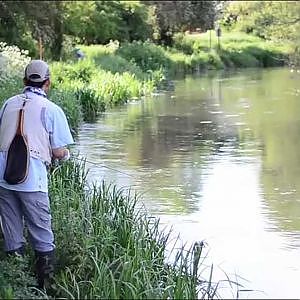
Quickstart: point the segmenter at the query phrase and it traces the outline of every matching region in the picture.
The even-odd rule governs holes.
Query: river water
[[[108,111],[93,124],[84,124],[80,130],[76,147],[87,160],[101,165],[87,164],[90,169],[88,180],[113,182],[120,187],[129,187],[138,192],[150,215],[160,218],[161,224],[167,228],[173,227],[173,234],[179,234],[183,241],[189,243],[202,240],[206,242],[207,256],[204,265],[214,264],[213,280],[218,281],[227,277],[245,286],[239,290],[239,298],[300,298],[300,84],[300,74],[285,69],[253,69],[224,72],[213,72],[198,76],[190,76],[174,81],[174,88],[156,95]],[[237,297],[235,293],[226,291],[223,296],[229,298]]]

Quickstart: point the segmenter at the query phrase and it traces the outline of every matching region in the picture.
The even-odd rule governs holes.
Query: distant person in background
[[[2,227],[4,239],[4,249],[8,255],[23,256],[25,251],[24,223],[28,230],[30,244],[35,252],[36,259],[35,264],[35,271],[37,276],[38,288],[42,289],[52,287],[54,272],[54,253],[55,247],[51,221],[50,205],[48,194],[48,182],[47,171],[52,159],[67,160],[70,155],[66,146],[74,143],[65,114],[59,106],[47,99],[47,94],[50,87],[50,77],[48,64],[41,60],[32,60],[25,69],[24,86],[22,93],[14,96],[5,101],[0,111],[0,214],[2,221]],[[25,168],[21,167],[24,156],[27,163]],[[14,176],[19,176],[22,169],[21,178],[16,181]],[[14,143],[16,136],[20,137],[18,143]],[[20,135],[25,142],[21,143]]]
[[[75,55],[78,61],[79,60],[80,60],[84,58],[85,56],[83,52],[79,48],[75,48],[74,52],[75,50]]]

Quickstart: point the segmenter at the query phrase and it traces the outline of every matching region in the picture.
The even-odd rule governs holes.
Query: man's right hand
[[[64,147],[59,148],[53,149],[52,150],[53,158],[55,159],[64,160],[68,160],[70,158],[70,154],[68,149]]]

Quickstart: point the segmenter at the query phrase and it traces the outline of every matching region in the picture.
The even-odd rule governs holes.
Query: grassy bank
[[[257,37],[238,32],[224,33],[220,38],[219,43],[214,31],[201,34],[176,34],[174,40],[174,46],[171,48],[165,48],[148,43],[143,43],[137,42],[122,45],[116,52],[120,56],[134,62],[139,66],[145,70],[163,68],[168,75],[171,76],[179,72],[184,73],[188,73],[212,69],[236,68],[249,67],[268,67],[283,66],[289,62],[289,56],[292,48],[288,45],[278,45],[264,40]]]
[[[82,116],[85,121],[93,121],[102,112],[111,107],[122,104],[133,99],[139,99],[143,96],[149,94],[154,91],[155,87],[164,75],[160,72],[155,72],[156,77],[152,74],[142,72],[136,67],[136,74],[134,71],[130,72],[126,70],[121,71],[122,66],[116,67],[119,71],[113,71],[103,67],[95,60],[88,58],[81,61],[72,63],[54,63],[50,65],[52,73],[53,88],[49,97],[57,100],[57,92],[61,95],[65,94],[65,101],[61,104],[69,107],[74,105],[81,110]],[[79,115],[74,115],[75,112],[68,109],[71,120],[78,120]],[[112,68],[115,62],[114,58],[110,58],[108,54],[105,61],[110,60]],[[71,122],[72,125],[77,122]]]
[[[84,120],[94,120],[101,112],[110,107],[127,102],[132,99],[138,99],[161,87],[166,78],[170,79],[177,73],[183,74],[203,71],[209,69],[216,69],[250,67],[269,67],[282,66],[288,63],[291,49],[290,45],[278,45],[253,36],[238,32],[224,33],[218,42],[214,32],[208,32],[204,34],[179,34],[175,35],[174,47],[168,48],[156,45],[150,42],[136,42],[120,44],[116,41],[112,41],[107,45],[80,46],[87,58],[79,62],[52,63],[54,88],[63,92],[68,91],[73,97],[69,97],[71,102],[76,98],[77,104],[81,106],[82,115]],[[75,119],[79,116],[75,116],[70,119]]]
[[[203,261],[201,255],[202,248],[201,243],[187,251],[178,251],[172,264],[166,264],[165,259],[166,247],[169,240],[169,235],[158,230],[158,222],[148,218],[142,210],[137,210],[137,200],[136,196],[104,183],[99,186],[87,187],[86,176],[83,163],[73,160],[52,170],[50,178],[50,193],[53,218],[53,223],[57,244],[57,271],[56,278],[57,290],[51,297],[57,298],[88,299],[102,298],[107,299],[196,299],[197,295],[211,297],[216,294],[215,286],[201,277],[201,265]],[[28,286],[34,283],[33,273],[30,269],[30,263],[33,259],[32,252],[28,247],[26,259],[7,259],[0,251],[0,298],[13,299],[19,296],[27,298],[40,298],[45,296],[40,294],[34,295],[33,289]]]
[[[276,44],[273,42],[264,40],[258,37],[239,32],[224,32],[218,40],[214,31],[209,31],[203,34],[177,34],[175,40],[175,47],[187,54],[199,54],[202,52],[211,52],[218,56],[217,60],[219,60],[220,64],[217,63],[213,64],[213,58],[211,62],[208,61],[207,64],[222,68],[231,67],[237,68],[246,67],[269,67],[282,66],[289,62],[289,55],[292,49],[289,45],[283,44]]]
[[[137,212],[135,195],[128,195],[108,184],[88,189],[83,166],[75,161],[71,161],[63,166],[53,170],[50,177],[50,190],[54,229],[56,237],[58,265],[56,278],[58,288],[54,298],[129,298],[133,299],[148,298],[197,298],[197,294],[210,299],[216,295],[215,285],[201,278],[201,247],[192,248],[187,252],[179,251],[173,264],[166,264],[164,256],[169,236],[158,231],[158,222],[153,222],[142,212]],[[174,48],[164,48],[148,42],[136,42],[120,45],[114,41],[107,46],[97,45],[82,48],[87,57],[81,61],[54,62],[50,64],[53,84],[50,98],[64,109],[72,129],[75,133],[82,120],[95,120],[99,113],[110,107],[125,103],[132,99],[138,99],[156,89],[165,77],[180,72],[193,72],[208,69],[218,69],[230,67],[262,67],[283,65],[288,57],[288,49],[281,46],[276,46],[249,36],[227,36],[223,35],[220,50],[214,39],[210,50],[208,35],[176,35]],[[35,282],[31,268],[33,258],[32,253],[28,248],[26,259],[7,259],[0,251],[0,298],[10,299],[17,298],[39,298],[29,286]],[[17,73],[9,78],[0,76],[0,98],[2,102],[22,88],[22,75]]]
[[[288,63],[291,49],[290,45],[276,45],[256,37],[239,32],[223,33],[219,44],[214,32],[209,32],[202,34],[175,34],[174,47],[168,48],[156,45],[150,42],[136,42],[120,44],[115,40],[106,45],[80,46],[86,57],[80,61],[75,61],[71,54],[65,62],[57,62],[49,63],[52,75],[52,89],[49,96],[55,102],[61,105],[66,113],[74,133],[82,121],[94,121],[100,113],[111,107],[125,103],[133,99],[138,99],[160,88],[165,81],[178,73],[184,74],[211,69],[238,68],[243,67],[267,67],[282,66]],[[19,71],[15,76],[0,82],[0,97],[1,101],[18,91],[21,87],[22,78]],[[18,51],[7,51],[7,57],[14,57],[10,70],[16,65],[15,61],[24,63],[27,58]],[[0,79],[4,76],[0,75]]]

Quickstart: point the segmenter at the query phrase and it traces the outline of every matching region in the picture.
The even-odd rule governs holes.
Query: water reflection
[[[109,111],[95,124],[85,124],[80,132],[78,148],[89,160],[100,163],[124,173],[91,165],[90,178],[115,182],[119,186],[132,187],[142,194],[142,199],[151,213],[161,217],[163,224],[173,225],[185,240],[193,241],[205,238],[209,243],[214,261],[219,263],[223,260],[223,267],[249,279],[253,288],[262,290],[266,293],[250,294],[250,297],[296,298],[300,296],[300,289],[295,279],[300,277],[300,185],[300,112],[298,83],[300,78],[285,69],[251,70],[208,74],[200,78],[191,76],[175,82],[175,91],[137,102],[130,103],[126,106]]]

